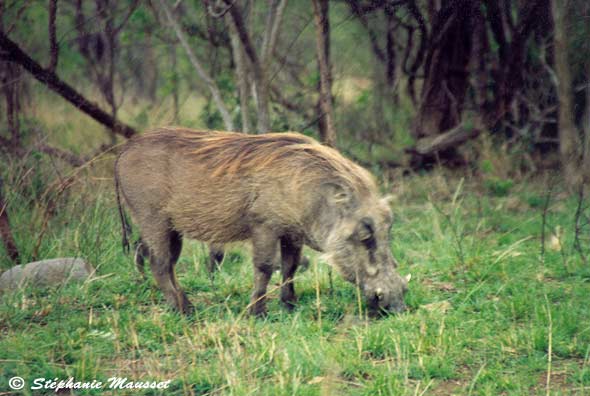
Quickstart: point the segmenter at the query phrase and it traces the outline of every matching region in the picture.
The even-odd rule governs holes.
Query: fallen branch
[[[31,151],[38,151],[59,159],[66,162],[74,167],[78,167],[84,165],[88,161],[86,158],[80,157],[68,151],[45,144],[37,144],[27,150],[21,147],[15,147],[11,146],[10,141],[0,136],[0,147],[13,154],[17,156],[24,156]]]
[[[43,144],[36,146],[37,150],[41,152],[60,159],[66,162],[75,167],[81,166],[88,161],[83,158],[79,157],[74,154],[64,150],[58,148]]]
[[[466,126],[463,123],[439,135],[431,137],[425,137],[418,140],[413,148],[406,149],[406,151],[415,154],[422,156],[426,156],[433,155],[439,152],[450,148],[459,146],[467,141],[476,137],[481,133],[481,128]]]

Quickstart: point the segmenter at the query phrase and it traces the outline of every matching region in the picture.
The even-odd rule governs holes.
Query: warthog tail
[[[121,222],[122,232],[122,245],[123,251],[127,254],[129,253],[130,247],[128,236],[131,232],[131,227],[128,222],[121,204],[120,193],[120,188],[118,170],[117,168],[118,158],[115,164],[115,170],[114,174],[116,199]]]

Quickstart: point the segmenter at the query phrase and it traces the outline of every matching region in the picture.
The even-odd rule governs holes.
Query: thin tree
[[[228,8],[225,12],[229,12],[231,22],[238,36],[249,63],[252,73],[254,90],[256,94],[257,120],[257,133],[264,133],[270,131],[269,95],[270,91],[269,70],[273,54],[278,38],[283,12],[286,5],[286,0],[272,0],[267,16],[261,47],[258,52],[255,48],[251,36],[246,27],[242,11],[239,7],[236,1],[225,0]]]
[[[320,87],[319,112],[320,138],[326,144],[330,146],[335,146],[336,140],[336,134],[334,126],[331,86],[331,73],[329,43],[329,18],[328,13],[329,9],[328,0],[313,0],[314,19],[316,31],[316,47],[317,57],[320,74]]]
[[[241,122],[242,123],[241,128],[242,132],[247,133],[251,132],[251,125],[248,104],[249,93],[250,86],[248,73],[247,60],[237,32],[234,25],[229,20],[228,24],[233,58],[235,65],[236,71],[235,71],[239,94]],[[231,17],[227,16],[228,20]]]
[[[57,0],[49,0],[49,16],[48,29],[50,49],[50,61],[48,67],[49,70],[53,72],[55,71],[58,63],[59,51],[59,47],[56,36],[56,26],[57,4]]]
[[[235,130],[232,118],[223,100],[220,92],[215,81],[210,76],[202,65],[189,43],[173,13],[166,3],[166,0],[159,0],[159,3],[175,33],[186,53],[193,67],[200,78],[204,81],[211,93],[214,101],[220,113],[224,123],[225,128],[230,131]]]
[[[133,0],[119,22],[115,22],[117,9],[110,0],[95,0],[96,20],[100,22],[99,32],[87,32],[88,20],[84,13],[83,0],[76,0],[76,29],[78,33],[78,44],[81,54],[86,60],[95,82],[108,106],[112,117],[116,119],[118,110],[121,104],[117,99],[115,89],[116,68],[119,51],[119,35],[138,5],[139,0]],[[51,9],[57,5],[50,3],[50,39],[51,67],[53,62],[57,63],[57,46],[51,38],[56,32],[51,32],[55,27],[55,10]],[[111,144],[116,144],[116,134],[110,129]],[[50,67],[51,72],[55,69]]]
[[[21,107],[21,102],[22,74],[22,70],[19,66],[9,62],[0,62],[0,77],[1,91],[4,96],[6,106],[5,111],[8,129],[11,137],[10,141],[4,145],[13,152],[17,150],[20,145],[20,130],[19,115]],[[0,31],[4,31],[4,4],[0,4]]]
[[[7,254],[14,263],[18,263],[19,259],[19,253],[15,242],[13,236],[11,229],[7,211],[6,209],[7,207],[3,194],[3,182],[0,177],[0,239],[2,240],[5,250]]]
[[[551,0],[551,8],[553,16],[554,28],[554,53],[555,71],[557,76],[558,82],[557,92],[559,105],[558,118],[558,126],[559,146],[562,168],[566,180],[570,186],[577,186],[580,182],[580,173],[578,168],[581,157],[581,142],[573,118],[571,88],[571,76],[569,68],[567,45],[567,8],[563,1],[559,0]]]

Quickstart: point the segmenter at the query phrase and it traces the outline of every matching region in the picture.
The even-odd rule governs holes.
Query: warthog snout
[[[403,277],[393,273],[388,281],[378,280],[374,282],[368,281],[364,290],[364,294],[367,301],[367,305],[371,314],[386,313],[400,313],[406,310],[406,306],[404,300],[404,296],[408,288],[408,283],[411,277],[410,275]]]

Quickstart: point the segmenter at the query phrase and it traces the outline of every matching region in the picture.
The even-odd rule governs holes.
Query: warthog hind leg
[[[281,243],[281,249],[282,269],[283,283],[281,287],[281,300],[287,309],[291,310],[295,307],[296,299],[294,288],[293,278],[301,259],[301,253],[302,247],[301,243],[294,241],[288,237],[282,237],[280,241]]]
[[[145,238],[150,248],[150,264],[152,272],[157,283],[164,295],[168,303],[181,313],[189,315],[195,310],[183,290],[179,287],[174,271],[174,267],[179,257],[182,247],[182,238],[180,234],[173,230],[166,230],[168,231],[149,234],[149,241],[147,232]]]
[[[211,244],[209,246],[209,253],[208,270],[210,274],[214,273],[221,265],[223,261],[224,257],[224,249],[223,245]]]
[[[143,278],[146,278],[145,271],[145,260],[148,259],[149,261],[149,250],[147,246],[140,237],[134,244],[134,260],[136,268]]]

